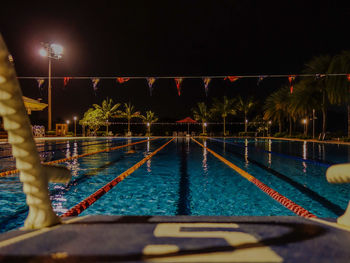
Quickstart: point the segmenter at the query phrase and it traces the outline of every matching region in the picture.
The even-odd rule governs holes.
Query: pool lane
[[[337,185],[329,184],[325,177],[326,168],[318,165],[307,165],[297,160],[289,159],[279,156],[272,156],[268,153],[263,153],[260,151],[255,151],[254,148],[244,148],[236,147],[224,141],[219,141],[207,140],[208,146],[257,178],[267,185],[289,198],[316,215],[320,217],[336,217],[343,214],[347,206],[350,190],[349,185]]]
[[[68,185],[58,184],[50,184],[50,193],[54,208],[55,208],[59,214],[61,207],[62,200],[65,200],[65,194],[68,190],[75,191],[77,186],[90,178],[100,174],[110,165],[125,161],[123,155],[128,155],[125,149],[116,150],[117,154],[116,159],[110,159],[108,153],[102,153],[95,155],[83,157],[83,158],[65,162],[64,165],[70,169],[72,173],[72,180]],[[0,192],[0,231],[6,231],[6,229],[13,229],[22,225],[28,211],[28,207],[25,203],[25,196],[22,189],[22,185],[18,178],[18,177],[4,177],[0,179],[0,187],[5,186]],[[106,148],[101,145],[94,146],[94,150],[102,150]],[[139,137],[135,140],[129,139],[125,139],[126,143],[133,141],[139,141]],[[138,146],[131,146],[130,149],[138,149]],[[142,145],[142,149],[146,148]]]

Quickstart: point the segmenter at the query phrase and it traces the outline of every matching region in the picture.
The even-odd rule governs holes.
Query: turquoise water
[[[125,215],[225,215],[229,216],[236,215],[252,216],[281,215],[291,216],[295,214],[274,200],[191,140],[186,138],[177,138],[137,170],[84,211],[81,215],[98,214]],[[325,178],[325,172],[328,166],[334,163],[348,162],[350,150],[349,146],[272,140],[214,139],[198,140],[241,168],[247,171],[261,181],[319,217],[337,217],[343,213],[350,197],[350,185],[330,185]],[[55,212],[60,215],[93,193],[127,169],[167,142],[167,137],[139,144],[131,147],[136,153],[128,153],[128,148],[88,156],[64,163],[72,172],[72,181],[67,184],[50,184],[50,195]],[[1,232],[16,228],[22,225],[27,213],[22,186],[17,176],[0,178],[0,218]],[[134,138],[94,139],[85,140],[51,141],[38,142],[38,150],[43,161],[55,160],[79,154],[101,150],[106,148],[144,139]],[[9,145],[3,144],[0,151],[0,166],[2,171],[14,168],[14,159],[10,157],[11,153]]]

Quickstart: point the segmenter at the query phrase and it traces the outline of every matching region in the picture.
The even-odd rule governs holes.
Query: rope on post
[[[122,173],[117,177],[111,181],[91,195],[79,203],[62,215],[60,216],[62,217],[77,216],[85,210],[94,203],[101,197],[109,191],[120,182],[135,171],[151,158],[176,138],[173,138],[167,142],[156,150],[148,155],[140,161]]]
[[[191,139],[212,154],[227,165],[234,170],[243,177],[255,185],[260,189],[270,196],[272,198],[296,214],[303,217],[308,218],[316,218],[316,215],[313,214],[299,205],[295,203],[286,197],[269,187],[248,173],[232,163],[226,159],[202,144],[200,143],[196,140],[192,138]]]
[[[160,138],[151,138],[153,139],[149,139],[132,143],[124,145],[116,146],[117,147],[108,148],[101,150],[89,153],[82,154],[66,158],[52,161],[43,163],[43,164],[48,165],[50,165],[65,162],[71,160],[96,154],[104,152],[114,151],[115,150],[126,147],[142,143],[153,140],[158,139]],[[3,172],[0,173],[0,177],[6,177],[6,176],[18,173],[20,171],[17,169],[13,170],[11,170]]]

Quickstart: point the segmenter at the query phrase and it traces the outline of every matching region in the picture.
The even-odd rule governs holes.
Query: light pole
[[[55,59],[58,60],[62,58],[63,52],[63,48],[61,45],[57,44],[41,43],[42,47],[39,51],[39,54],[44,57],[48,57],[48,65],[49,63],[48,70],[48,130],[51,131],[52,129],[52,118],[51,120],[52,112],[51,89],[51,59]]]
[[[314,140],[315,136],[315,109],[312,110],[313,114],[312,120],[313,124],[312,122],[313,128],[312,126],[313,130],[312,133],[313,133],[312,137]]]
[[[74,137],[76,137],[76,122],[77,118],[75,115],[73,119],[74,119]]]
[[[70,121],[68,120],[66,121],[67,125],[67,134],[69,131],[69,125]]]
[[[271,130],[271,126],[272,122],[271,119],[268,123],[268,136],[272,136],[270,134]]]
[[[304,121],[302,121],[304,125],[304,134],[306,137],[307,133],[307,128],[306,130],[307,124],[307,119],[306,118],[302,120]]]

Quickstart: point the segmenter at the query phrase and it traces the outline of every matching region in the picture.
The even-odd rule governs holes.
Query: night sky
[[[1,4],[0,26],[1,32],[14,58],[18,76],[47,76],[47,59],[40,57],[38,53],[40,42],[57,42],[64,46],[65,54],[62,60],[53,62],[53,76],[180,76],[292,74],[300,73],[304,64],[315,55],[326,54],[333,55],[349,48],[350,4],[344,5],[344,1],[252,1],[248,0],[234,1],[197,1],[191,0],[179,1],[22,1],[11,0]],[[108,96],[116,102],[132,102],[140,111],[152,110],[164,120],[175,120],[188,116],[192,107],[199,101],[211,102],[213,97],[231,96],[254,96],[262,104],[265,97],[288,81],[284,79],[265,79],[258,88],[255,79],[242,79],[233,83],[219,79],[210,82],[208,99],[205,95],[202,79],[186,79],[182,86],[182,96],[178,97],[174,81],[165,79],[155,81],[153,94],[151,98],[145,79],[131,80],[124,84],[117,84],[115,80],[102,80],[95,95],[90,80],[73,80],[64,88],[62,80],[53,81],[53,122],[71,119],[75,115],[81,117],[92,103],[99,103]],[[21,80],[24,95],[34,98],[41,98],[47,102],[47,82],[40,92],[35,80]],[[47,111],[33,116],[40,122],[47,123]]]

